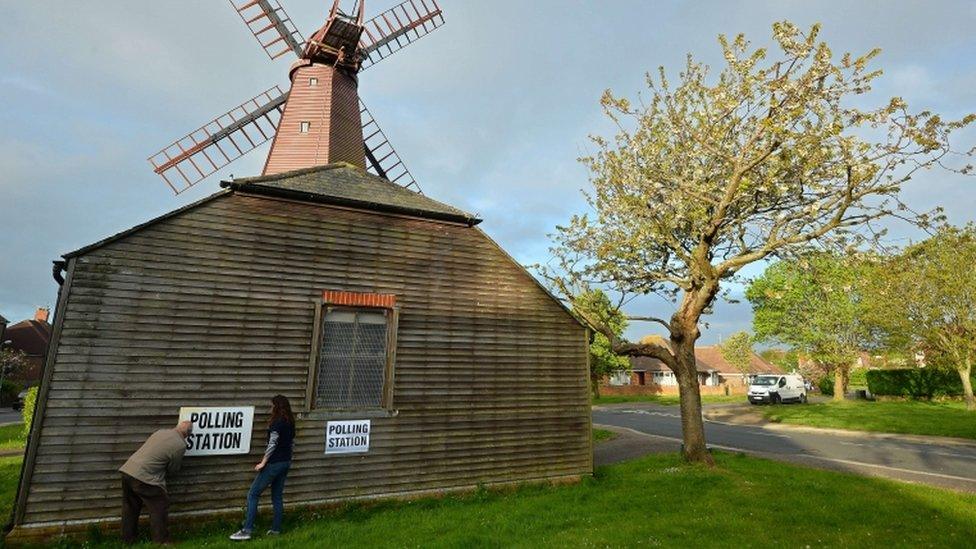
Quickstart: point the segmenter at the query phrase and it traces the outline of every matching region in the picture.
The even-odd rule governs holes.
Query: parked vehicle
[[[776,404],[784,402],[794,402],[807,403],[807,390],[802,376],[793,374],[786,375],[758,375],[751,381],[748,392],[748,399],[751,404],[767,403]]]
[[[16,400],[12,404],[11,409],[18,411],[23,409],[24,402],[29,389],[25,389],[18,394]]]

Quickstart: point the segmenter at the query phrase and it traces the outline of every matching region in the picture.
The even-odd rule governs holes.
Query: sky
[[[589,135],[611,135],[612,129],[600,112],[599,99],[605,88],[632,98],[644,89],[644,74],[661,66],[675,75],[688,52],[717,68],[722,60],[716,36],[743,33],[757,45],[769,45],[772,22],[788,19],[803,27],[822,22],[822,36],[837,53],[883,49],[875,65],[886,72],[873,91],[878,103],[898,94],[915,110],[930,109],[955,118],[976,108],[976,1],[717,1],[713,2],[440,0],[447,24],[362,74],[359,93],[427,195],[483,217],[482,228],[523,264],[543,263],[549,258],[547,233],[587,207],[580,191],[589,187],[587,171],[576,159],[592,150]],[[169,0],[161,2],[47,0],[28,2],[0,1],[5,7],[0,29],[0,314],[12,321],[30,317],[38,306],[54,307],[57,287],[51,276],[52,259],[217,191],[220,179],[260,174],[267,148],[259,148],[178,197],[150,170],[145,158],[167,144],[275,84],[287,88],[288,57],[270,62],[226,0]],[[904,189],[904,200],[920,211],[943,205],[951,222],[959,224],[976,219],[976,181],[945,173],[926,173]],[[714,343],[752,324],[748,303],[719,303],[703,331],[702,343]],[[331,3],[326,0],[280,0],[305,36],[323,23]],[[627,313],[668,317],[673,305],[651,297],[630,303]],[[367,18],[398,3],[394,1],[367,0]],[[625,334],[632,339],[656,331],[653,325],[634,323]],[[920,237],[907,227],[892,226],[896,242]],[[967,132],[968,145],[976,144],[976,132]]]

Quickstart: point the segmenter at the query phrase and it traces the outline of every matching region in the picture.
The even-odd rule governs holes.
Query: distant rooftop
[[[328,165],[302,169],[266,176],[239,178],[221,182],[221,186],[239,191],[372,210],[475,225],[482,221],[473,215],[405,188],[350,164],[335,163]]]
[[[716,372],[724,374],[781,374],[785,373],[783,369],[763,359],[754,352],[750,357],[750,363],[744,373],[725,359],[718,346],[695,346],[696,368],[698,372]],[[670,371],[670,368],[658,359],[644,356],[630,357],[631,368],[636,371]]]

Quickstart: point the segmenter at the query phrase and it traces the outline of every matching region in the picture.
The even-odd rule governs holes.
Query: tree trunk
[[[847,367],[838,366],[835,368],[834,385],[833,401],[844,401],[846,390]]]
[[[974,400],[973,390],[971,380],[972,366],[971,362],[968,358],[965,362],[964,367],[959,369],[958,370],[962,383],[966,405],[968,411],[976,411],[976,400]]]
[[[683,440],[682,455],[686,461],[703,463],[714,466],[714,461],[707,448],[706,444],[702,414],[701,399],[694,350],[697,333],[687,336],[683,336],[679,341],[675,341],[676,334],[672,333],[672,342],[676,344],[675,354],[677,361],[677,366],[675,372],[679,388],[681,417]]]
[[[599,388],[600,384],[600,376],[594,373],[591,373],[591,385],[592,397],[594,401],[600,398],[600,392]]]

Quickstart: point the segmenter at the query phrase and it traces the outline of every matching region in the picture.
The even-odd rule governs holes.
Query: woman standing
[[[283,494],[285,481],[291,462],[295,430],[294,417],[288,399],[280,394],[272,398],[272,407],[268,430],[268,444],[262,460],[254,467],[258,474],[252,484],[247,497],[247,507],[246,518],[242,529],[230,536],[231,540],[250,540],[256,516],[259,498],[262,492],[270,485],[273,508],[273,524],[267,535],[280,535],[283,515]]]

